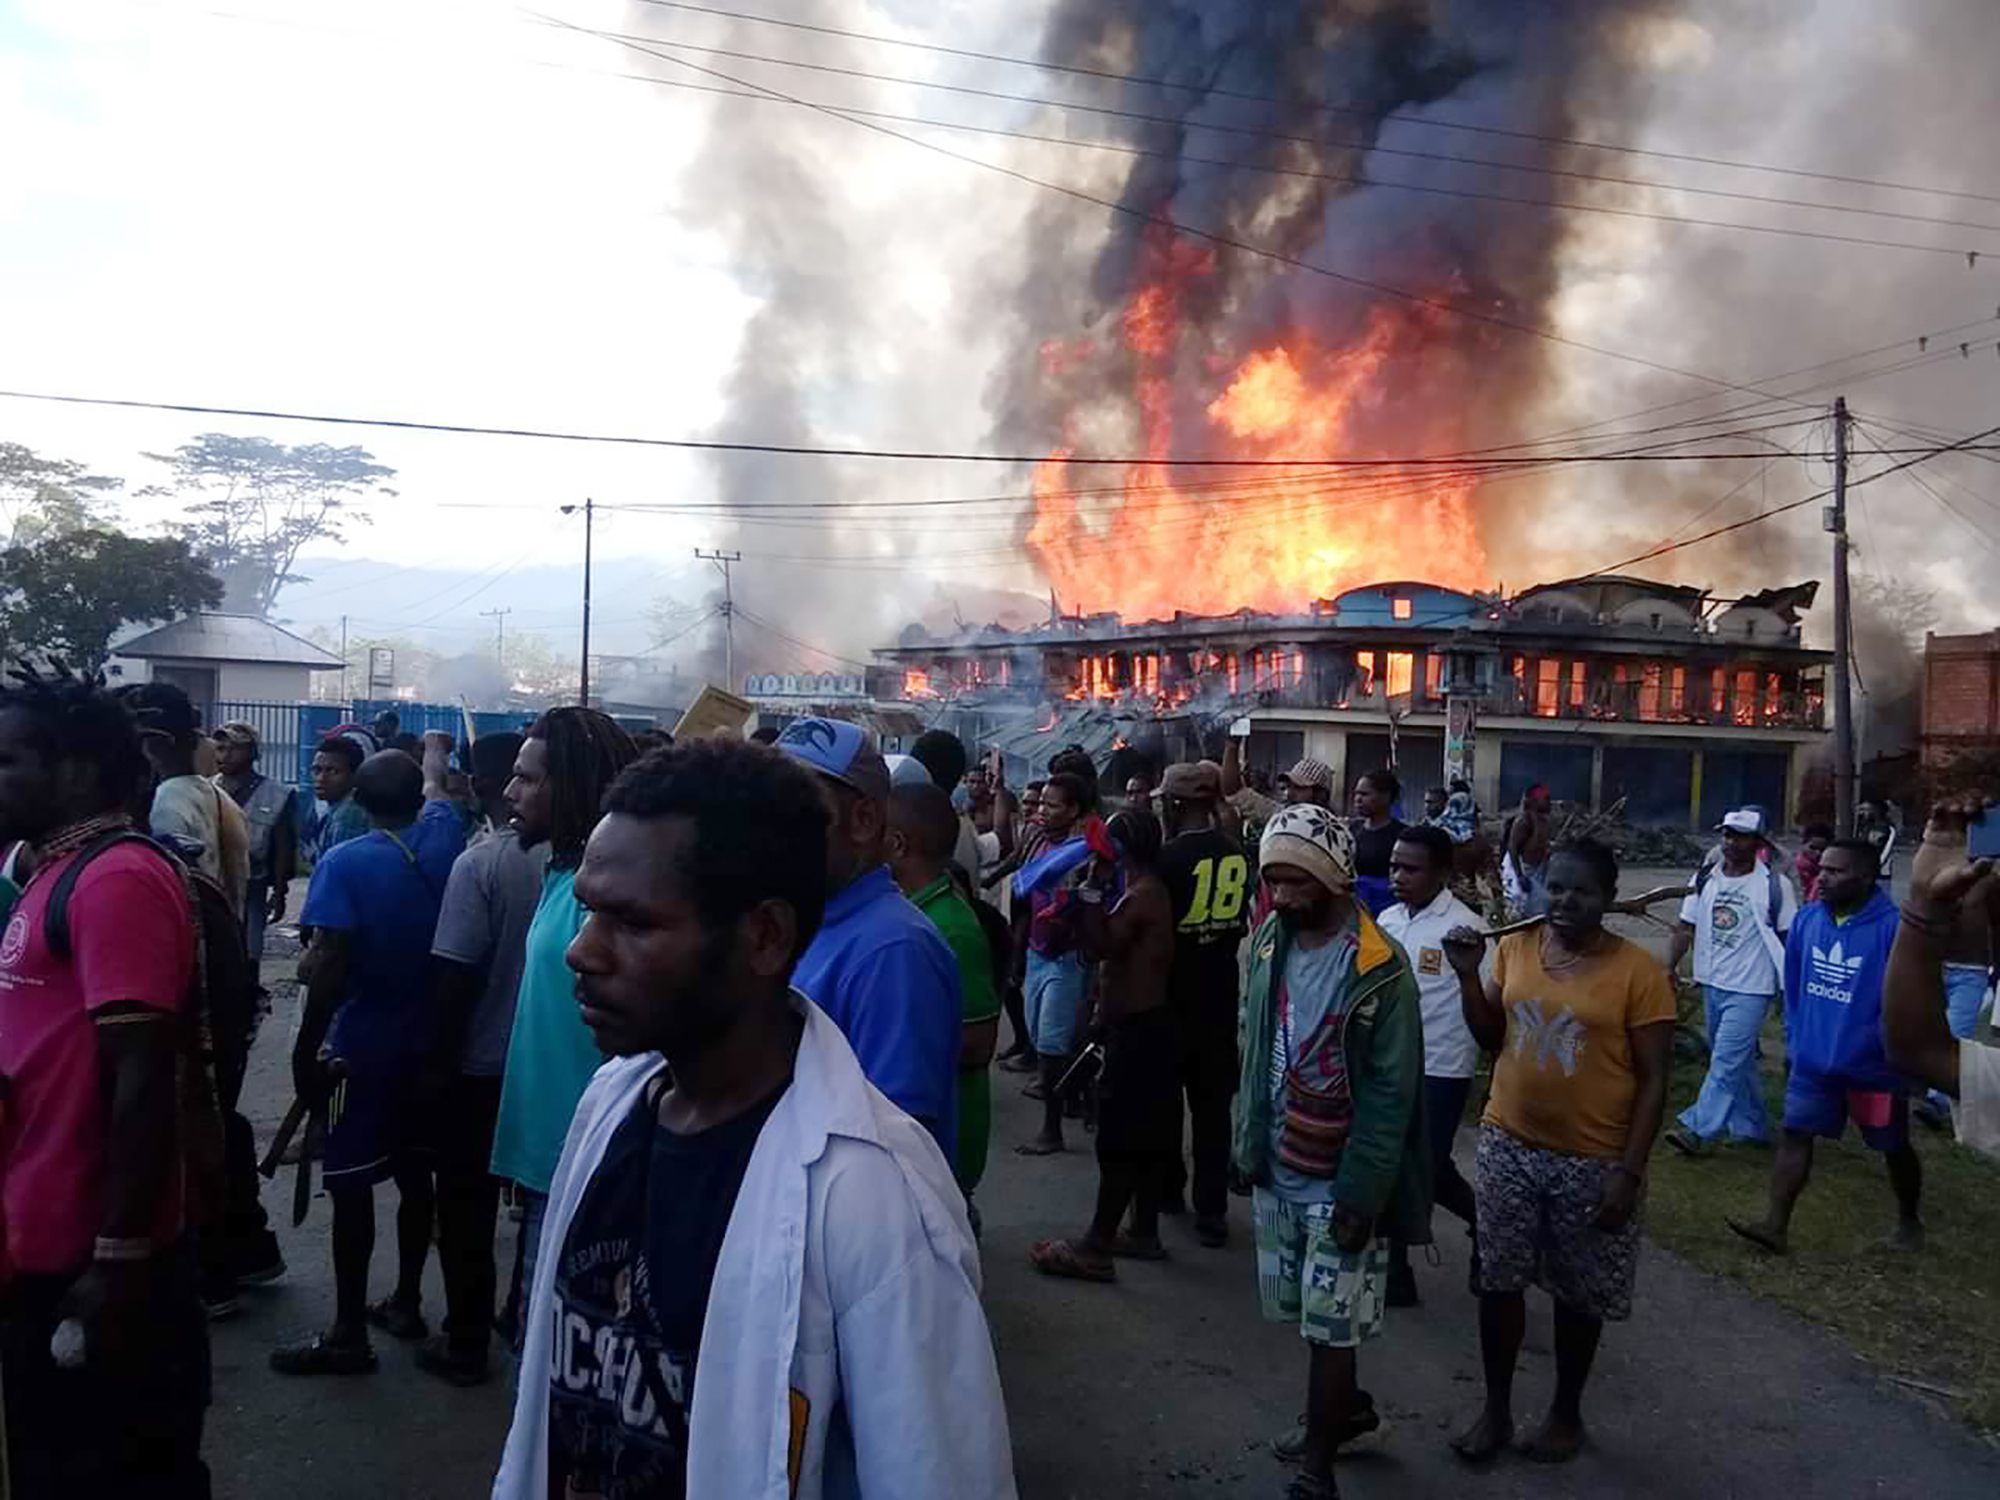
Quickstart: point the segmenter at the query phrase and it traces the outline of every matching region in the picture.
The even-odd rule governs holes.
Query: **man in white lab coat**
[[[591,914],[569,951],[585,1020],[610,1058],[581,1099],[552,1187],[512,1428],[493,1494],[506,1500],[611,1493],[779,1500],[858,1496],[994,1500],[1015,1495],[1005,1414],[963,1200],[933,1139],[867,1082],[839,1029],[787,981],[824,908],[826,818],[818,788],[803,769],[764,746],[708,739],[662,750],[632,765],[613,786],[577,877],[577,896]]]

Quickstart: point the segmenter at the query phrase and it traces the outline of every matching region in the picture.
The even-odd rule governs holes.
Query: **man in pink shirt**
[[[210,1380],[207,1337],[185,1225],[176,1064],[192,1050],[187,1007],[194,965],[195,921],[178,869],[159,848],[131,836],[129,814],[147,770],[129,711],[97,683],[64,675],[0,691],[0,839],[25,839],[35,848],[38,866],[0,936],[0,1350],[13,1495],[208,1496],[210,1485],[198,1451]]]

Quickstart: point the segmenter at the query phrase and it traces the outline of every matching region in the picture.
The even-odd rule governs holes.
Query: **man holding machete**
[[[383,751],[362,762],[352,793],[372,824],[370,832],[328,851],[314,871],[301,920],[314,934],[300,971],[308,989],[292,1067],[299,1097],[328,1120],[323,1177],[333,1203],[334,1319],[326,1331],[272,1352],[272,1369],[295,1375],[364,1374],[377,1365],[366,1327],[372,1322],[399,1338],[421,1338],[427,1331],[418,1304],[421,1271],[431,1235],[433,1198],[430,1172],[413,1160],[420,1146],[412,1108],[419,1069],[433,1049],[434,1021],[428,986],[431,948],[443,891],[465,838],[462,817],[415,761],[401,751]],[[369,1305],[367,1283],[375,1232],[373,1186],[393,1176],[403,1197],[398,1214],[399,1280],[393,1295]]]

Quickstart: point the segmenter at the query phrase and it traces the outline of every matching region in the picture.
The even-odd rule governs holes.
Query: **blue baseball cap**
[[[892,780],[888,767],[871,734],[850,722],[821,717],[803,717],[790,723],[776,740],[776,748],[798,760],[815,771],[871,800],[887,801]]]

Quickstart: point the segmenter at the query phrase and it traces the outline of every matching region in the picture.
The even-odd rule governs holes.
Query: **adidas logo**
[[[1851,1003],[1855,982],[1865,962],[1865,954],[1846,955],[1841,942],[1837,938],[1829,950],[1814,944],[1810,951],[1811,975],[1806,985],[1806,992],[1810,996],[1832,1000],[1842,1005]]]

